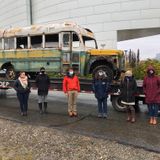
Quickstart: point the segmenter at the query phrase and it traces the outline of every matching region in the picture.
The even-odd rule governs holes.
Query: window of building
[[[31,48],[42,48],[43,44],[42,46],[42,35],[38,35],[40,36],[31,36]]]
[[[48,34],[50,35],[45,35],[45,47],[48,48],[58,48],[59,46],[59,35],[57,34]]]
[[[27,49],[28,48],[27,37],[17,37],[17,44],[16,48],[19,49]]]

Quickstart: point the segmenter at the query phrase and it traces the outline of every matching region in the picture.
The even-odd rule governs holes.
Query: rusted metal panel
[[[94,38],[94,34],[91,32],[90,32],[82,27],[73,22],[65,22],[63,23],[51,24],[37,25],[33,25],[26,27],[16,28],[4,29],[0,30],[0,37],[8,37],[21,36],[34,35],[46,33],[46,34],[53,33],[58,33],[62,31],[74,31],[78,34],[82,34],[82,35]]]

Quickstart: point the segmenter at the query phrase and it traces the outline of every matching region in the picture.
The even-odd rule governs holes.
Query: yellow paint
[[[103,55],[107,56],[107,55],[111,56],[112,55],[123,55],[123,51],[119,50],[99,50],[95,49],[87,51],[90,53],[88,54],[100,56]]]
[[[45,57],[43,58],[47,57],[45,58],[52,57],[60,57],[61,52],[60,51],[56,51],[55,49],[55,51],[51,51],[47,50],[48,51],[40,50],[29,50],[27,51],[14,51],[4,52],[5,58],[6,58],[10,59],[9,58],[21,59],[32,58],[38,58]],[[0,59],[3,59],[4,57],[3,58],[3,54],[4,53],[0,52]]]
[[[6,52],[5,57],[6,58],[15,58],[15,52]]]
[[[16,54],[16,58],[20,59],[21,58],[26,58],[28,56],[27,52],[17,52]]]
[[[3,55],[1,51],[0,54],[0,59],[3,58]]]

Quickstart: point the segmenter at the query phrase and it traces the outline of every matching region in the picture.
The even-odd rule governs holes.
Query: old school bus
[[[100,50],[98,49],[96,40],[92,31],[89,29],[81,27],[73,22],[63,22],[65,23],[54,24],[32,25],[33,26],[4,29],[0,29],[0,65],[1,69],[6,71],[6,79],[14,79],[17,73],[22,70],[33,75],[38,72],[40,67],[45,67],[47,72],[62,73],[66,72],[66,68],[73,67],[77,74],[84,76],[88,74],[92,74],[95,75],[95,73],[101,70],[105,71],[107,76],[111,79],[118,79],[119,71],[124,68],[124,55],[123,51],[117,50]]]

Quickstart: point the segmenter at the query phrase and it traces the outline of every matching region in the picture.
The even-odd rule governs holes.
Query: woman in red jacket
[[[67,95],[68,99],[68,113],[70,117],[75,116],[77,116],[77,106],[76,104],[78,92],[80,92],[80,88],[79,81],[78,77],[76,76],[73,70],[74,69],[69,69],[66,76],[64,77],[63,82],[63,90],[66,95]]]
[[[158,76],[155,76],[155,71],[153,67],[151,66],[149,67],[148,67],[147,71],[147,75],[144,79],[143,83],[143,87],[144,93],[146,97],[145,98],[145,102],[146,102],[148,106],[150,119],[149,123],[154,125],[157,124],[158,110],[158,106],[160,103],[160,80]]]

